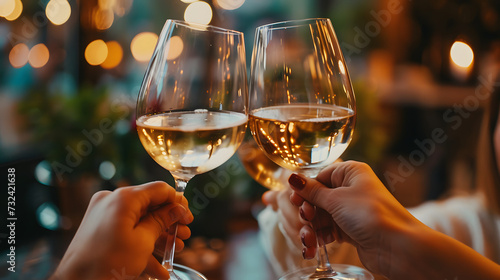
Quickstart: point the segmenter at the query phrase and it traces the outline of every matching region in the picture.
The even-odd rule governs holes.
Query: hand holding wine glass
[[[335,34],[329,19],[310,19],[269,24],[257,28],[253,50],[250,83],[250,102],[249,125],[256,142],[272,161],[285,168],[312,178],[316,176],[319,170],[337,160],[350,143],[354,128],[356,112],[355,97],[345,63]],[[318,244],[321,248],[318,252],[318,267],[309,268],[287,275],[282,279],[367,279],[371,279],[369,273],[359,268],[351,267],[346,271],[333,270],[328,260],[323,240],[318,237]]]
[[[137,129],[141,143],[152,158],[160,165],[170,171],[175,180],[177,194],[180,200],[189,180],[196,175],[214,169],[230,158],[243,140],[247,123],[247,82],[243,33],[212,26],[195,24],[174,20],[167,20],[160,36],[143,81],[137,103]],[[173,270],[174,242],[177,227],[171,226],[169,232],[163,264],[169,271],[172,279],[179,279]]]

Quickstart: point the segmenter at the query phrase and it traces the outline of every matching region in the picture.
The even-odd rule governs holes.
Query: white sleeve
[[[284,231],[279,220],[277,212],[273,211],[270,205],[260,212],[257,218],[259,224],[260,232],[259,237],[264,249],[266,255],[277,276],[281,276],[287,273],[303,267],[312,266],[316,266],[316,260],[304,260],[302,256],[302,248],[298,248],[296,244]],[[331,263],[340,263],[361,266],[355,247],[347,243],[340,244],[334,242],[327,245],[327,250]]]
[[[277,213],[271,208],[273,207],[269,206],[260,212],[257,218],[259,225],[260,232],[259,236],[266,255],[276,274],[276,275],[281,276],[300,267],[312,265],[315,263],[303,259],[301,250],[297,249],[292,240],[285,236],[280,228],[280,224]],[[305,262],[310,262],[309,264],[305,264]]]
[[[475,197],[456,197],[440,201],[428,202],[409,210],[415,217],[428,226],[435,230],[443,233],[465,244],[480,253],[486,256],[491,255],[490,251],[499,245],[494,242],[490,242],[497,238],[492,239],[491,232],[496,232],[493,221],[484,209],[481,201]]]

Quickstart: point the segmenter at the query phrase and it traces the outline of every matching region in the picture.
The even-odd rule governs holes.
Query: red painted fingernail
[[[305,187],[306,181],[305,179],[296,174],[292,174],[289,178],[288,182],[289,182],[292,187],[298,190],[302,190]]]
[[[305,216],[305,213],[303,209],[304,208],[300,208],[299,213],[301,218],[305,220],[305,221],[309,221],[308,220]]]
[[[301,241],[304,246],[306,246],[305,241],[305,235],[303,232],[301,235]]]
[[[303,259],[307,259],[306,256],[306,248],[303,248],[302,253]]]

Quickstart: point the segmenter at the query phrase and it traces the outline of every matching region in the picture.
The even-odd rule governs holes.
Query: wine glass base
[[[207,280],[207,278],[203,275],[197,271],[182,265],[174,263],[174,273],[170,273],[170,280]],[[148,278],[151,280],[156,280],[153,278]]]
[[[207,280],[207,278],[203,275],[197,271],[182,265],[176,264],[174,264],[174,272],[175,274],[179,280]],[[176,278],[170,277],[170,279],[176,279]]]
[[[374,279],[373,275],[366,270],[362,268],[356,266],[340,264],[332,264],[331,266],[334,271],[334,275],[326,275],[322,273],[316,273],[316,267],[308,267],[297,270],[290,273],[280,278],[279,280],[372,280]]]

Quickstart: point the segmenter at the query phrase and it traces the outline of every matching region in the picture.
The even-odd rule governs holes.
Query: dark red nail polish
[[[300,208],[299,212],[300,216],[303,220],[307,221],[309,220],[305,217],[305,213],[303,209],[304,208]]]
[[[301,241],[304,246],[306,246],[305,241],[305,235],[304,232],[301,236]]]
[[[306,248],[303,248],[302,253],[303,259],[306,259]]]
[[[305,187],[306,181],[305,179],[296,174],[292,174],[289,178],[288,182],[289,182],[292,187],[298,190],[302,190]]]

